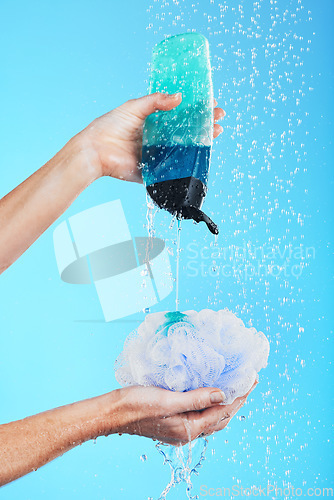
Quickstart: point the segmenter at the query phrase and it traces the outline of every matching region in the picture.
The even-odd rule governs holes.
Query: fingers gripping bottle
[[[156,204],[181,219],[192,219],[197,222],[204,221],[212,233],[218,234],[218,227],[201,209],[207,190],[213,132],[213,92],[208,40],[198,33],[188,33],[167,38],[156,46],[153,51],[150,87],[150,93],[158,92],[171,93],[182,92],[182,103],[171,111],[157,111],[146,118],[143,133],[142,162],[142,175],[147,191]]]

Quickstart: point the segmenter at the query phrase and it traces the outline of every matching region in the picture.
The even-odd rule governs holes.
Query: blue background
[[[194,483],[197,493],[201,484],[211,487],[286,485],[303,488],[332,487],[332,372],[330,368],[333,352],[332,330],[333,318],[332,305],[333,157],[333,2],[304,0],[245,2],[196,0],[123,2],[89,1],[30,2],[2,0],[0,10],[1,79],[0,196],[7,193],[49,159],[75,134],[95,118],[130,98],[146,94],[152,46],[168,35],[194,30],[208,37],[211,48],[215,94],[226,113],[224,134],[215,142],[205,209],[221,227],[216,248],[204,224],[183,223],[180,281],[180,310],[227,307],[268,336],[272,348],[268,368],[260,374],[261,381],[243,411],[246,420],[235,418],[228,429],[211,438],[206,461]],[[144,316],[143,312],[110,324],[105,324],[93,286],[73,286],[60,281],[54,256],[52,232],[58,221],[1,277],[0,288],[0,418],[3,423],[117,388],[112,366],[127,336]],[[157,498],[169,480],[169,472],[149,439],[125,436],[112,436],[87,443],[31,474],[1,489],[0,497],[7,499],[66,499]],[[60,220],[100,203],[120,198],[133,236],[147,234],[145,193],[143,187],[105,178],[94,183],[77,199]],[[166,239],[170,252],[175,254],[176,227],[169,229],[170,215],[160,212],[155,215],[155,235]],[[174,309],[175,296],[171,295],[152,310]],[[183,485],[171,493],[170,498],[185,498]]]

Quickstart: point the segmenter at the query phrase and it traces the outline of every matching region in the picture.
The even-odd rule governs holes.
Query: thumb
[[[127,104],[130,111],[135,114],[140,118],[144,120],[147,116],[153,113],[158,110],[168,111],[174,108],[179,105],[182,100],[182,94],[180,93],[170,94],[157,92],[139,98],[130,100]]]
[[[173,414],[182,413],[190,411],[198,411],[224,402],[226,398],[224,392],[217,388],[202,388],[186,392],[170,392],[170,398],[168,402],[169,411]]]

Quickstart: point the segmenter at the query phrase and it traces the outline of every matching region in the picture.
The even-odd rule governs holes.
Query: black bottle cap
[[[218,226],[202,211],[198,208],[194,206],[189,205],[181,207],[177,215],[179,217],[177,218],[192,219],[197,223],[203,221],[204,221],[211,233],[217,235],[219,232]]]
[[[152,199],[159,207],[164,209],[181,219],[192,219],[196,222],[204,221],[212,234],[219,234],[218,226],[200,209],[203,203],[207,190],[205,184],[198,179],[193,177],[187,177],[185,178],[163,181],[147,186],[147,190]]]

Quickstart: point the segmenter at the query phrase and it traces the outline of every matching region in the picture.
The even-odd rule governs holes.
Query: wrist
[[[89,185],[101,176],[98,156],[90,146],[82,140],[81,133],[80,133],[70,139],[70,140],[59,152],[56,156],[60,155],[62,159],[73,175],[80,180],[84,188]]]
[[[82,418],[84,433],[82,437],[82,441],[91,440],[103,435],[107,436],[116,433],[121,432],[124,427],[134,419],[127,410],[124,404],[122,394],[122,390],[115,390],[111,392],[82,402],[80,402],[86,405],[82,408]]]

